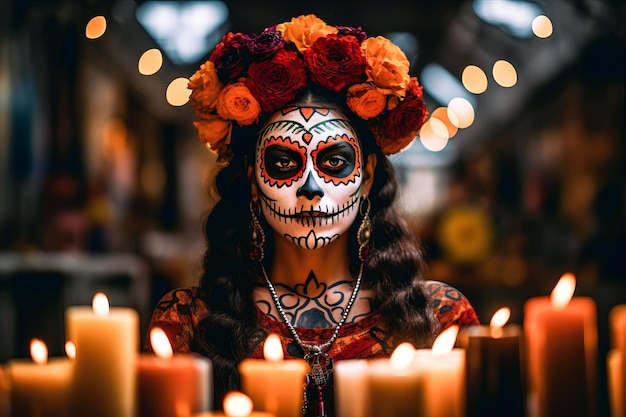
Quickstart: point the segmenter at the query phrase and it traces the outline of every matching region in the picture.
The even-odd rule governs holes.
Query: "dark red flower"
[[[259,101],[264,112],[272,112],[286,104],[294,98],[298,90],[306,85],[306,70],[303,62],[296,52],[290,51],[280,50],[270,59],[258,62],[253,62],[248,69],[248,77],[246,81],[246,85],[255,98]]]
[[[284,40],[281,32],[274,30],[268,30],[266,29],[259,35],[251,39],[248,45],[248,48],[253,59],[259,59],[270,56],[270,55],[275,53],[284,47]]]
[[[365,31],[360,27],[338,26],[336,26],[337,30],[338,30],[337,34],[340,35],[350,35],[356,37],[359,43],[363,42],[367,37],[367,35]]]
[[[332,34],[325,37],[318,38],[304,53],[304,59],[311,74],[311,79],[316,83],[325,88],[338,92],[347,86],[361,82],[364,76],[366,61],[364,54],[360,47],[359,41],[353,36],[341,36]]]
[[[244,60],[248,50],[248,45],[250,37],[241,33],[228,32],[222,39],[210,56],[209,60],[213,62],[218,73],[220,80],[225,83],[229,81],[237,78],[242,74],[245,65]]]
[[[423,100],[415,95],[408,96],[394,108],[382,122],[373,129],[377,144],[379,145],[385,154],[389,155],[397,152],[405,148],[415,137],[426,120],[427,114],[427,109]]]

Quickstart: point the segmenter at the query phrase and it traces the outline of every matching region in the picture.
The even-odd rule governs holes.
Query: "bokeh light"
[[[152,75],[159,71],[163,63],[163,59],[161,51],[158,49],[154,48],[146,51],[142,54],[138,62],[138,71],[143,75]]]
[[[168,103],[173,106],[181,106],[185,104],[189,101],[189,97],[191,93],[191,90],[187,88],[189,80],[186,78],[182,77],[173,80],[168,86],[166,92],[166,98]]]
[[[532,30],[535,35],[540,38],[546,38],[552,35],[553,31],[553,26],[551,21],[546,15],[541,15],[532,20]]]
[[[104,16],[95,16],[87,23],[86,27],[85,34],[88,39],[96,39],[100,37],[104,34],[106,30],[107,24],[106,20]]]
[[[448,105],[448,114],[449,120],[453,123],[459,128],[466,128],[472,125],[474,121],[475,115],[474,109],[471,103],[467,99],[459,97],[456,97],[451,100]]]
[[[509,62],[505,60],[499,60],[494,63],[493,70],[493,78],[500,86],[505,87],[510,87],[514,86],[517,82],[517,73],[513,65]]]
[[[443,150],[446,146],[448,142],[447,129],[443,122],[436,118],[429,118],[422,127],[420,131],[420,140],[423,146],[428,150],[435,152]]]
[[[450,138],[454,137],[458,131],[458,119],[456,118],[456,114],[452,113],[448,113],[447,107],[440,107],[432,111],[431,118],[435,118],[439,120],[444,124],[447,129],[447,137]],[[450,116],[453,116],[454,121],[450,120]]]
[[[486,91],[488,84],[487,77],[485,73],[480,67],[473,65],[469,65],[465,67],[462,73],[462,82],[465,88],[470,92],[476,94],[480,94]]]

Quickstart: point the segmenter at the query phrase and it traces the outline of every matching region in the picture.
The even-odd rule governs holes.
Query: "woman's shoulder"
[[[439,320],[440,328],[442,330],[452,325],[456,324],[462,327],[480,324],[477,315],[471,303],[463,293],[454,287],[444,282],[430,280],[425,282],[426,294],[431,301],[435,314]]]
[[[199,320],[206,316],[209,311],[202,289],[195,287],[184,287],[170,290],[162,296],[153,309],[152,316],[150,321],[149,328],[158,327],[162,328],[168,336],[173,346],[174,351],[181,352],[189,351],[191,348],[195,327]],[[147,339],[145,348],[149,349]]]

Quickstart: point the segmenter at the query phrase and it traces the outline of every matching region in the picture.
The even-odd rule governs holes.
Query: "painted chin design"
[[[292,236],[286,233],[285,237],[292,240],[293,244],[306,249],[315,249],[323,247],[330,243],[341,235],[337,234],[327,237],[323,236],[319,237],[315,234],[315,231],[311,229],[307,236]]]
[[[275,218],[286,224],[296,224],[305,227],[315,227],[332,226],[343,217],[351,214],[358,206],[359,197],[358,193],[351,196],[350,200],[342,206],[328,207],[320,207],[314,211],[313,207],[307,208],[303,205],[298,208],[293,208],[285,209],[277,206],[276,201],[271,199],[262,193],[260,193],[261,199],[264,205]]]

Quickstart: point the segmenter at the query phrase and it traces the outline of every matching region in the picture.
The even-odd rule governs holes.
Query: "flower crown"
[[[188,87],[191,91],[190,101],[197,119],[194,123],[201,141],[221,157],[228,156],[233,122],[241,126],[257,123],[262,112],[273,113],[294,99],[298,91],[312,84],[345,96],[345,104],[354,114],[366,121],[384,155],[391,155],[405,148],[417,135],[427,116],[427,110],[422,97],[422,88],[415,77],[409,75],[409,61],[400,48],[382,36],[368,37],[361,28],[329,25],[313,14],[293,18],[288,22],[269,27],[259,34],[227,33],[207,60],[190,79]]]

